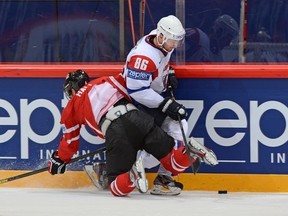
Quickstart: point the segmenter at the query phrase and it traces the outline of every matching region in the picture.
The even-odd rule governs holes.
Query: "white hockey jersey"
[[[153,30],[151,33],[143,37],[139,40],[137,44],[130,52],[127,57],[123,72],[126,82],[127,89],[129,94],[136,104],[139,103],[144,105],[150,108],[157,108],[164,98],[160,94],[166,90],[170,58],[172,51],[168,53],[159,48],[154,45],[152,41],[156,36],[156,30]]]

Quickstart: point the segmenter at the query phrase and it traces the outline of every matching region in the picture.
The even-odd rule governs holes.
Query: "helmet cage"
[[[239,28],[238,24],[231,16],[227,15],[222,15],[216,19],[212,27],[209,35],[210,41],[210,45],[212,52],[217,54],[217,53],[225,47],[229,45],[232,41],[236,39],[239,33]]]
[[[222,15],[215,20],[214,24],[211,29],[212,31],[211,35],[219,40],[221,40],[225,38],[227,38],[231,41],[233,39],[238,36],[239,32],[239,28],[238,24],[231,16],[227,15]]]

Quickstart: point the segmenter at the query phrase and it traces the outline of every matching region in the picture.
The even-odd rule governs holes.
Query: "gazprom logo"
[[[151,74],[145,72],[130,70],[132,69],[128,69],[128,77],[132,79],[143,80],[149,80],[149,79],[151,75]]]

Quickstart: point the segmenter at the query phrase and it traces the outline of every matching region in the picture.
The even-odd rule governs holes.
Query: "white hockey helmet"
[[[185,36],[185,30],[182,25],[182,24],[178,18],[172,15],[169,15],[169,16],[161,18],[159,22],[157,24],[157,39],[160,46],[163,46],[165,42],[166,42],[169,40],[176,41],[178,44],[178,46],[181,45],[184,40]],[[161,43],[159,43],[159,37],[161,33],[163,36],[163,42]]]

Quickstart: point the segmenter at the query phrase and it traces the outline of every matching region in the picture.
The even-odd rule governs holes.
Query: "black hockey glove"
[[[66,163],[60,159],[58,155],[58,151],[55,151],[52,155],[49,161],[48,162],[48,170],[52,175],[59,174],[63,174],[66,170]]]
[[[168,97],[163,100],[163,101],[159,106],[160,110],[164,113],[165,113],[171,118],[174,120],[178,120],[178,117],[179,115],[181,120],[186,118],[187,116],[187,114],[185,108],[182,104],[180,104],[173,99]]]
[[[172,90],[176,90],[178,86],[178,81],[175,75],[175,73],[174,69],[170,67],[168,74],[168,83],[167,81],[168,88],[171,88]]]

